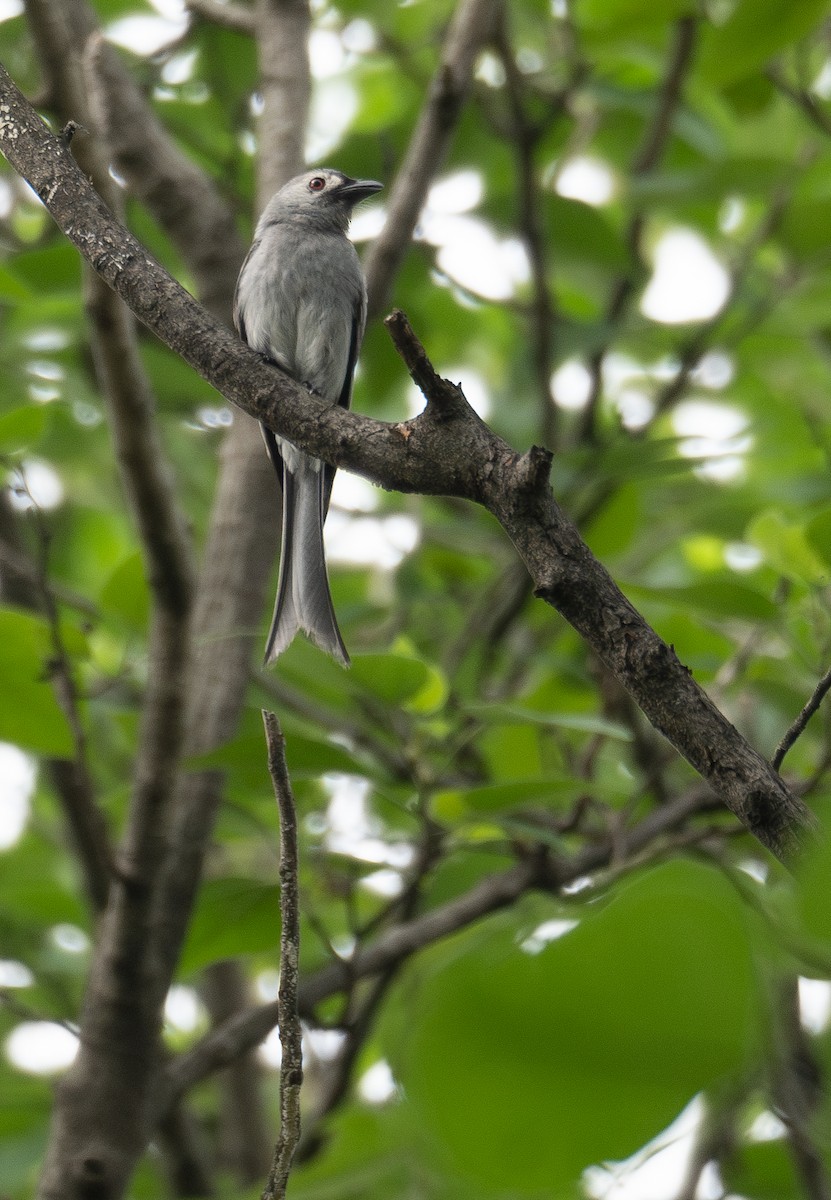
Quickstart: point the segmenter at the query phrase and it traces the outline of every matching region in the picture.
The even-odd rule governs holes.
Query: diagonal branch
[[[540,408],[540,424],[542,441],[553,450],[557,445],[557,410],[551,395],[551,379],[557,312],[548,279],[548,256],[540,203],[540,186],[537,177],[535,160],[538,144],[544,131],[566,108],[572,88],[567,86],[552,103],[546,123],[533,122],[526,111],[523,80],[509,38],[505,11],[499,21],[495,42],[504,69],[510,121],[510,134],[517,166],[516,172],[520,224],[531,273],[532,297],[529,308],[532,360]]]
[[[425,103],[389,197],[385,225],[368,254],[365,264],[370,316],[378,315],[387,304],[394,278],[406,254],[429,187],[447,153],[463,104],[468,93],[478,52],[492,34],[502,0],[460,0],[443,44],[442,59],[430,86]]]
[[[692,65],[698,30],[698,19],[690,14],[680,18],[675,25],[672,49],[656,100],[656,108],[632,163],[632,173],[635,178],[647,175],[659,165],[667,146],[687,75]],[[630,219],[625,239],[631,256],[631,268],[618,280],[610,296],[604,320],[610,330],[621,320],[637,284],[644,217],[642,210],[636,210]],[[580,439],[593,440],[596,432],[597,413],[602,390],[602,372],[606,349],[602,346],[590,359],[591,391],[581,422]]]
[[[778,771],[786,755],[804,731],[813,715],[817,712],[825,696],[831,688],[831,669],[828,669],[817,684],[812,694],[802,709],[780,741],[771,760],[772,766]]]
[[[131,193],[139,199],[167,234],[191,270],[201,302],[216,316],[227,318],[230,312],[229,301],[245,248],[236,223],[236,214],[212,179],[184,155],[164,127],[112,45],[108,44],[98,30],[92,27],[87,38],[77,39],[93,123]],[[86,0],[63,0],[74,29],[87,27],[88,6]]]

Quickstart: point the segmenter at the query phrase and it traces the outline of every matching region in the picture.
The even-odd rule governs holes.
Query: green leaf
[[[244,877],[231,877],[207,881],[201,889],[183,952],[179,970],[182,975],[188,975],[212,962],[245,954],[275,950],[280,944],[280,894],[278,884],[261,883]]]
[[[831,569],[831,506],[814,516],[805,527],[805,533],[809,546],[822,560]]]
[[[356,89],[360,101],[358,110],[350,126],[354,133],[373,134],[381,130],[386,131],[414,105],[420,96],[411,80],[405,77],[394,62],[376,57],[372,61],[362,63],[355,77]]]
[[[784,1140],[771,1140],[742,1146],[720,1164],[720,1171],[726,1190],[733,1194],[749,1197],[753,1200],[801,1200],[804,1192],[794,1169],[792,1154]]]
[[[492,723],[501,723],[507,720],[512,721],[526,722],[531,725],[565,729],[610,737],[629,742],[632,738],[631,730],[622,725],[592,713],[573,713],[536,711],[519,705],[502,704],[498,705],[472,705],[469,711],[480,719]]]
[[[588,262],[609,270],[625,270],[629,265],[629,254],[622,239],[603,213],[583,202],[554,195],[548,195],[545,200],[545,215],[548,233],[552,247],[552,256],[559,262],[577,261],[581,263]]]
[[[393,654],[370,654],[354,656],[348,682],[355,683],[387,704],[401,704],[408,700],[414,701],[422,690],[433,682],[431,672],[425,663],[413,657]]]
[[[13,302],[28,300],[31,296],[31,290],[17,278],[15,274],[6,268],[0,268],[0,301]]]
[[[49,626],[42,618],[10,608],[1,608],[0,613],[0,677],[4,681],[0,693],[0,739],[33,751],[58,757],[70,757],[73,752],[73,741],[70,729],[46,676],[47,662],[52,650]]]
[[[316,777],[325,773],[334,772],[348,774],[363,774],[364,764],[344,747],[316,738],[303,736],[296,733],[287,734],[286,751],[287,764],[292,774]]]
[[[39,440],[46,426],[48,411],[45,406],[28,405],[17,408],[0,416],[0,455],[19,453]]]
[[[719,617],[730,617],[756,621],[772,621],[777,615],[777,606],[766,596],[735,579],[709,578],[702,582],[679,587],[647,588],[636,585],[625,586],[626,593],[637,603],[647,600],[658,601],[683,610],[692,609]]]
[[[653,3],[644,3],[644,0],[577,0],[575,7],[575,15],[579,22],[590,30],[601,30],[605,32],[624,30],[646,23],[660,24],[671,21],[689,11],[689,0],[657,0]]]
[[[764,552],[767,562],[776,570],[790,578],[794,578],[813,586],[820,586],[828,581],[828,570],[822,559],[814,552],[803,526],[788,521],[778,510],[768,509],[752,521],[747,530],[747,540]]]
[[[443,709],[449,693],[449,683],[446,677],[439,667],[425,663],[427,675],[424,684],[404,702],[404,707],[410,712],[423,716],[431,715]]]
[[[695,68],[709,83],[721,86],[733,84],[758,70],[784,47],[799,40],[813,29],[827,12],[827,0],[752,0],[739,0],[728,19],[721,24],[704,24]]]
[[[669,1123],[695,1094],[746,1065],[759,1040],[760,1014],[752,946],[741,900],[719,871],[690,861],[677,861],[643,873],[619,886],[603,908],[586,908],[580,925],[537,953],[523,952],[510,922],[496,920],[434,955],[437,966],[424,974],[408,1038],[387,1048],[412,1105],[457,1169],[489,1189],[507,1188],[515,1195],[565,1185],[591,1163],[627,1157]]]
[[[146,631],[150,609],[150,596],[144,569],[143,556],[138,552],[134,552],[122,561],[110,575],[101,589],[100,602],[103,610],[117,616],[133,629],[142,632]]]
[[[498,814],[512,808],[545,805],[561,810],[587,792],[586,781],[571,776],[551,774],[485,785],[478,787],[442,791],[435,794],[431,803],[431,810],[438,819],[454,821],[468,818],[472,815]],[[604,798],[609,799],[608,789],[604,787]]]
[[[189,769],[226,768],[233,772],[239,782],[251,787],[261,786],[270,787],[267,765],[265,738],[261,728],[256,728],[258,713],[237,737],[208,753],[192,757],[188,762]],[[350,774],[362,774],[364,765],[345,748],[322,739],[309,736],[293,731],[286,731],[286,760],[291,775],[298,777],[316,777],[331,772]]]
[[[828,964],[828,973],[831,978],[831,893],[827,884],[831,876],[831,828],[826,824],[820,837],[800,860],[797,866],[794,891],[795,913],[799,942],[810,951],[811,964],[817,968],[822,961]]]

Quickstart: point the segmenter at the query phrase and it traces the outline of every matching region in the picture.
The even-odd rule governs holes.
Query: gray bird
[[[355,248],[346,236],[354,205],[382,188],[380,182],[354,179],[332,169],[316,169],[292,179],[270,200],[257,224],[254,241],[239,274],[234,305],[234,323],[242,339],[328,403],[349,408],[353,375],[366,321],[366,285]],[[323,528],[336,469],[306,454],[262,426],[265,444],[283,490],[282,546],[276,603],[265,651],[265,663],[275,661],[301,629],[318,645],[346,667],[350,661],[337,624],[328,583],[323,543]]]

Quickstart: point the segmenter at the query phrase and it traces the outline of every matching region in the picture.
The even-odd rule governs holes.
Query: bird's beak
[[[340,188],[341,195],[346,195],[352,203],[356,203],[367,198],[381,190],[383,186],[381,183],[373,180],[355,180],[348,177]]]

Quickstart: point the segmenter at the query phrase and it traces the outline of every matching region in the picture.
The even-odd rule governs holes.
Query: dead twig
[[[296,809],[285,758],[285,742],[276,714],[262,710],[268,753],[268,765],[277,801],[280,820],[280,867],[279,871],[281,895],[280,979],[278,997],[279,1033],[282,1050],[280,1077],[280,1104],[281,1126],[267,1183],[261,1200],[281,1200],[285,1195],[293,1158],[301,1133],[300,1094],[303,1076],[302,1053],[302,1032],[298,1008],[299,954],[300,941],[299,868]]]

